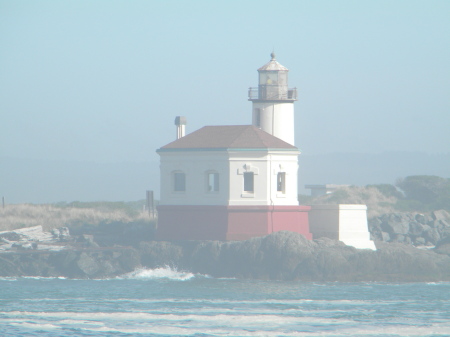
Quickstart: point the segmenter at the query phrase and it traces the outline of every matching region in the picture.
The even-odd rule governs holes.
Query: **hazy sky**
[[[296,104],[296,145],[306,154],[321,154],[337,152],[378,153],[388,151],[419,151],[429,153],[448,153],[450,141],[450,60],[450,1],[113,1],[6,1],[0,0],[0,156],[41,159],[109,162],[157,160],[155,150],[175,138],[174,116],[185,115],[188,121],[187,133],[206,125],[251,124],[251,103],[247,101],[247,87],[257,85],[257,68],[268,62],[274,47],[279,62],[290,69],[290,86],[299,88],[299,100]]]

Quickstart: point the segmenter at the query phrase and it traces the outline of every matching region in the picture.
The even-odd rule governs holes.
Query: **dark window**
[[[277,191],[280,192],[285,193],[285,172],[279,172],[277,175]]]
[[[208,191],[211,192],[218,192],[219,190],[219,174],[217,173],[208,173],[207,176],[207,183]]]
[[[180,172],[176,172],[173,174],[174,184],[174,191],[177,192],[181,192],[186,190],[185,175],[185,173]]]
[[[261,127],[261,115],[260,110],[261,109],[257,108],[255,110],[255,126],[260,127]]]
[[[244,192],[254,192],[254,173],[252,172],[245,172],[244,175]]]

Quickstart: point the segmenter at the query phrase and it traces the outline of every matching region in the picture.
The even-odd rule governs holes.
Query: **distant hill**
[[[56,161],[21,159],[0,157],[0,197],[4,195],[6,203],[53,203],[63,201],[69,202],[74,201],[131,201],[145,199],[145,190],[152,190],[159,191],[159,162],[133,162],[111,163]]]
[[[304,185],[309,184],[342,184],[362,186],[370,184],[394,184],[398,178],[417,175],[434,175],[447,178],[450,178],[450,153],[444,154],[430,154],[415,152],[388,152],[377,154],[343,153],[338,153],[319,155],[300,155],[299,160],[299,193],[304,194],[309,194],[310,190],[305,190]]]

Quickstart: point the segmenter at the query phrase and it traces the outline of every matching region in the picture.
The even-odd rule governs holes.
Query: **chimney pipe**
[[[185,116],[177,116],[175,119],[175,123],[177,131],[176,135],[176,139],[179,139],[185,136],[185,132],[186,118]]]

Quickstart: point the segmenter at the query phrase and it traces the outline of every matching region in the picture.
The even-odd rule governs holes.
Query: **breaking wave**
[[[147,280],[151,280],[164,279],[178,281],[187,281],[192,279],[198,276],[205,277],[204,275],[196,274],[189,272],[183,271],[179,271],[175,268],[168,266],[153,269],[149,269],[141,268],[129,273],[123,275],[118,277],[120,279],[128,279]]]

